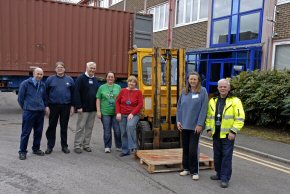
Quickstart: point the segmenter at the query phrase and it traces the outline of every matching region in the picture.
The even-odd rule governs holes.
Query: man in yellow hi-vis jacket
[[[221,188],[227,188],[232,172],[232,158],[233,154],[234,144],[235,137],[238,131],[243,127],[244,123],[245,115],[243,107],[241,102],[239,98],[230,95],[230,81],[226,79],[222,79],[218,81],[218,86],[219,96],[213,98],[209,101],[207,117],[206,122],[206,129],[209,136],[213,137],[214,161],[216,175],[209,177],[213,180],[221,180]]]

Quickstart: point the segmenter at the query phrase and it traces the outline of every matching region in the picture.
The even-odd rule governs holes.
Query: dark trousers
[[[56,139],[56,129],[58,121],[59,119],[60,123],[60,130],[61,144],[62,148],[67,147],[68,147],[67,141],[67,137],[68,123],[70,115],[70,109],[71,105],[67,104],[52,104],[54,105],[49,105],[50,110],[49,121],[49,125],[46,132],[47,142],[47,146],[52,149],[54,148]]]
[[[182,162],[184,170],[189,170],[191,174],[198,174],[199,170],[199,156],[198,152],[199,146],[199,134],[196,134],[194,130],[189,130],[183,129],[182,132],[182,137],[183,155]]]
[[[27,153],[27,147],[29,139],[30,134],[32,130],[33,127],[34,131],[33,138],[34,136],[32,150],[35,151],[39,150],[40,148],[40,144],[42,136],[43,127],[44,119],[44,111],[30,111],[24,110],[23,113],[22,131],[21,135],[20,148],[19,153]]]
[[[229,182],[232,172],[232,160],[234,145],[234,141],[230,140],[227,138],[221,138],[214,136],[213,141],[214,157],[214,161],[215,171],[217,172],[217,176],[224,182]]]

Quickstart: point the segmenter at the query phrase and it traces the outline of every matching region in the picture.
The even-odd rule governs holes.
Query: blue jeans
[[[104,131],[103,136],[104,144],[105,148],[111,148],[112,144],[112,127],[114,131],[114,135],[115,143],[116,148],[121,148],[121,134],[119,124],[116,118],[116,115],[102,115],[101,122],[102,120],[103,128]]]
[[[130,120],[127,119],[128,115],[122,115],[122,118],[120,124],[121,133],[122,147],[122,152],[125,154],[130,154],[130,150],[133,149],[137,149],[137,143],[136,130],[136,126],[140,118],[140,116],[138,115],[136,115]]]
[[[40,144],[42,136],[43,127],[44,121],[44,111],[30,111],[24,110],[23,112],[22,131],[21,135],[20,148],[19,153],[27,153],[27,147],[29,139],[30,134],[32,130],[33,127],[34,131],[33,138],[34,136],[32,150],[35,151],[39,150],[40,148]]]
[[[225,182],[229,182],[232,172],[232,160],[234,145],[234,141],[227,139],[229,138],[224,138],[214,137],[213,139],[214,157],[214,161],[215,171],[217,172],[217,176],[220,177],[221,181]]]

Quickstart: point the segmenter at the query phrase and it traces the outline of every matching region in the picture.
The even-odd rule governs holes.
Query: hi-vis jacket
[[[243,107],[241,102],[239,98],[235,97],[227,97],[225,106],[223,111],[221,125],[220,134],[220,138],[226,138],[226,135],[231,131],[235,133],[237,133],[243,127],[244,123],[245,115]],[[206,122],[206,129],[207,131],[211,130],[212,134],[212,136],[215,132],[215,122],[216,106],[218,99],[219,98],[215,97],[210,100],[208,107],[208,110]]]

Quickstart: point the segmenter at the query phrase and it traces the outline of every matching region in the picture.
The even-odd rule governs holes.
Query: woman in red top
[[[136,126],[140,118],[140,113],[143,106],[143,99],[142,92],[136,88],[137,84],[137,78],[134,76],[129,76],[128,80],[128,87],[121,90],[116,102],[116,113],[117,113],[116,117],[120,124],[122,144],[122,152],[120,155],[121,157],[129,155],[137,149]]]

